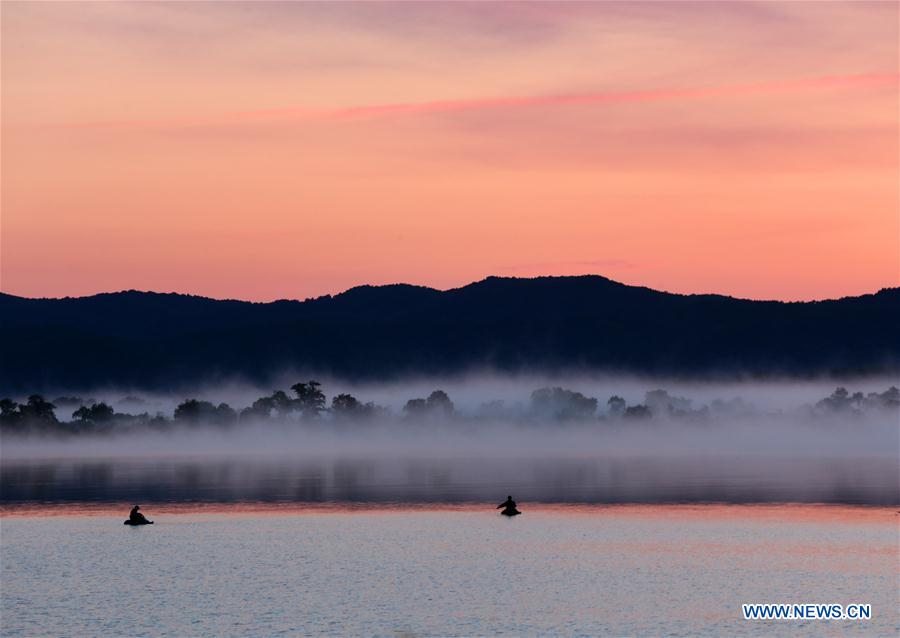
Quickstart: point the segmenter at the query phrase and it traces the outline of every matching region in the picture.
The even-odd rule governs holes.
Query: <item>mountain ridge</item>
[[[792,374],[804,376],[828,374],[854,375],[900,371],[900,349],[895,326],[900,324],[900,288],[886,288],[871,294],[810,302],[758,301],[711,294],[685,295],[626,285],[600,276],[525,278],[491,277],[446,291],[406,284],[366,285],[310,299],[255,302],[170,293],[127,291],[78,297],[32,299],[0,293],[0,390],[7,392],[59,390],[114,385],[162,390],[229,376],[264,383],[288,369],[365,380],[408,375],[446,375],[487,368],[502,371],[610,370],[633,373],[695,376]]]
[[[801,300],[760,299],[728,295],[724,293],[704,292],[681,293],[661,290],[647,286],[622,283],[601,275],[592,274],[588,275],[546,275],[531,277],[521,277],[492,275],[460,286],[443,289],[423,285],[400,282],[381,284],[359,284],[338,292],[302,298],[279,298],[265,301],[242,299],[234,297],[216,297],[184,292],[130,289],[107,291],[83,295],[69,295],[54,297],[32,297],[0,291],[0,298],[9,298],[39,301],[56,301],[86,299],[116,295],[135,294],[178,297],[185,297],[226,302],[231,301],[259,305],[288,302],[293,303],[301,303],[322,299],[340,297],[360,290],[401,288],[409,290],[418,290],[442,293],[451,292],[494,281],[507,282],[526,282],[546,280],[582,280],[605,281],[618,286],[655,292],[680,297],[719,297],[741,301],[765,302],[789,304],[801,304],[834,301],[871,296],[886,292],[899,291],[900,287],[885,286],[873,292],[819,299]]]

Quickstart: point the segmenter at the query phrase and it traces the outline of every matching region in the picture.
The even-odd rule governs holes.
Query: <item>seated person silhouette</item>
[[[497,506],[497,509],[504,508],[501,514],[510,517],[515,516],[521,514],[521,512],[517,510],[515,501],[513,501],[510,494],[505,502]]]
[[[140,506],[136,505],[130,510],[129,519],[124,522],[125,525],[130,525],[134,526],[141,525],[153,524],[153,522],[148,520],[140,511]]]

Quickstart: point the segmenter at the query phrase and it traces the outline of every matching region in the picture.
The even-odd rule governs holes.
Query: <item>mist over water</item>
[[[900,426],[896,407],[845,409],[823,401],[840,385],[863,395],[882,393],[898,379],[834,380],[709,383],[627,377],[588,377],[505,376],[484,374],[445,380],[422,379],[405,382],[356,385],[332,379],[321,380],[328,401],[345,392],[379,407],[365,419],[342,419],[326,411],[313,420],[291,413],[279,418],[257,418],[246,414],[233,424],[168,421],[161,427],[124,426],[63,436],[44,433],[2,437],[2,503],[92,501],[124,502],[237,501],[314,502],[499,502],[510,492],[521,502],[818,502],[892,505],[900,503]],[[171,415],[187,397],[228,404],[239,411],[275,389],[232,383],[200,388],[169,396],[103,388],[80,396],[112,405],[117,412]],[[450,397],[452,412],[413,412],[403,408],[413,397],[425,398],[438,387]],[[532,393],[538,389],[559,387],[598,401],[595,409],[571,413],[581,399],[547,392],[542,403]],[[617,395],[627,407],[645,406],[628,418],[607,401]],[[57,411],[61,420],[69,419],[71,408]]]
[[[163,412],[170,416],[178,403],[188,397],[201,398],[215,403],[226,402],[236,408],[249,405],[257,398],[278,389],[286,390],[297,381],[312,378],[319,380],[328,398],[343,393],[350,393],[364,401],[372,401],[399,414],[409,398],[423,396],[438,388],[448,392],[459,412],[473,414],[485,403],[499,400],[511,406],[528,404],[532,391],[544,387],[562,387],[599,399],[598,414],[602,414],[609,396],[618,395],[630,404],[643,402],[646,392],[659,388],[666,389],[671,395],[688,397],[696,407],[713,401],[740,397],[761,412],[789,411],[805,405],[812,405],[839,387],[867,392],[880,392],[891,386],[900,385],[900,374],[848,379],[829,377],[803,379],[775,377],[767,380],[753,379],[720,381],[716,380],[700,381],[668,377],[651,377],[622,374],[505,374],[485,372],[445,377],[422,377],[382,382],[354,382],[304,371],[285,373],[269,386],[261,386],[234,379],[187,387],[171,393],[150,392],[134,387],[56,388],[44,392],[47,398],[74,396],[106,402],[112,405],[127,405],[129,398],[140,399],[140,404],[129,406],[131,411]],[[58,410],[60,418],[68,418],[70,411],[68,415],[64,409]]]

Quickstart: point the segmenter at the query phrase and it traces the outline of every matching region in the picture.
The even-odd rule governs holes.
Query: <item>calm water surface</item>
[[[632,635],[854,635],[893,636],[898,634],[898,530],[896,509],[810,506],[739,505],[572,507],[523,505],[526,514],[510,521],[497,515],[489,505],[436,509],[432,507],[224,507],[219,509],[144,505],[155,526],[134,529],[121,525],[127,511],[68,506],[49,517],[27,509],[7,510],[0,523],[2,627],[3,636],[384,635],[545,635],[549,634]],[[871,602],[874,616],[871,621],[743,622],[741,602]]]

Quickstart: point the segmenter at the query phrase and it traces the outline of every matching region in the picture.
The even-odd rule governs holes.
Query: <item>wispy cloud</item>
[[[203,119],[150,119],[86,122],[69,125],[80,128],[123,127],[143,128],[166,127],[186,128],[261,123],[276,121],[305,121],[347,120],[436,113],[535,107],[563,107],[575,105],[597,105],[636,102],[650,102],[708,98],[732,98],[751,95],[816,90],[842,90],[865,89],[898,85],[900,75],[893,73],[866,73],[847,75],[834,75],[778,81],[703,87],[649,89],[626,91],[436,100],[431,101],[364,104],[325,109],[313,109],[301,107],[288,107],[238,111]]]
[[[408,113],[419,113],[536,106],[558,106],[628,102],[659,101],[711,97],[732,97],[750,94],[816,89],[864,87],[898,84],[898,74],[860,74],[843,76],[828,76],[788,81],[713,87],[661,89],[537,96],[526,96],[460,100],[443,100],[413,103],[399,103],[355,106],[319,112],[319,117],[340,118],[364,117]],[[248,112],[246,116],[289,115],[290,109]]]

